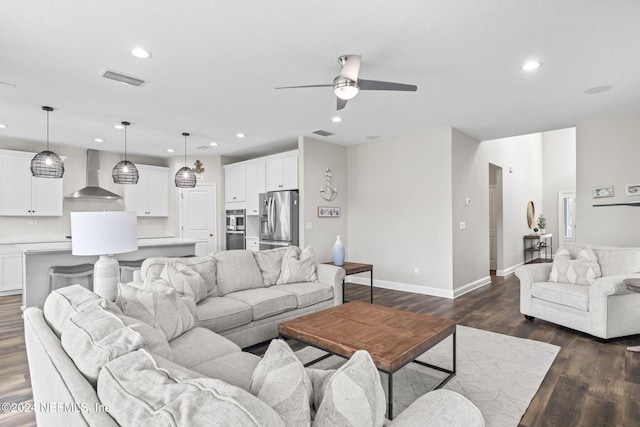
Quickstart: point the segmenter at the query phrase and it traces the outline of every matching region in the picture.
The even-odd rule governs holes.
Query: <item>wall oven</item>
[[[245,223],[246,221],[245,210],[226,210],[226,250],[245,249]]]

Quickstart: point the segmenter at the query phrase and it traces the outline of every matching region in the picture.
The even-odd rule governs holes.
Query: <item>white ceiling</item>
[[[17,138],[45,142],[47,117],[40,107],[48,104],[56,109],[51,115],[51,144],[123,152],[123,134],[112,126],[123,120],[133,122],[128,131],[128,152],[164,157],[183,154],[183,131],[190,132],[189,153],[233,155],[243,157],[293,147],[298,138],[320,128],[336,134],[322,140],[348,145],[368,142],[367,135],[388,138],[417,133],[429,127],[452,126],[477,139],[484,140],[569,127],[588,119],[640,113],[640,0],[486,0],[303,1],[297,0],[176,1],[160,0],[4,0],[0,12],[0,80],[16,86],[0,84],[0,122],[9,126],[0,130],[0,139]],[[417,84],[418,92],[362,92],[340,112],[345,121],[332,124],[336,102],[331,88],[275,90],[277,86],[329,83],[341,71],[336,58],[343,54],[362,54],[360,78]],[[149,80],[143,87],[127,86],[99,77],[105,67]],[[531,57],[544,62],[537,72],[523,72],[519,67]],[[138,45],[151,51],[154,57],[144,60],[131,56],[130,50]],[[611,91],[586,96],[585,89],[611,84]],[[216,140],[220,146],[203,151],[196,148]],[[241,131],[249,136],[241,140],[234,136]],[[92,142],[97,136],[106,139],[103,143]],[[176,149],[175,155],[166,152],[168,147]]]

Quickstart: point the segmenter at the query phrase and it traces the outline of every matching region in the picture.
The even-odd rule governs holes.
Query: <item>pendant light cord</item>
[[[187,135],[184,135],[185,142],[184,145],[184,162],[186,168],[187,162]]]
[[[47,151],[51,151],[49,149],[49,110],[46,110],[47,114]]]

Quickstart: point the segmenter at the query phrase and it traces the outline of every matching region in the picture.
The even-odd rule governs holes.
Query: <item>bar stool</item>
[[[56,283],[58,279],[66,279],[83,277],[87,277],[87,288],[91,290],[93,289],[93,278],[94,264],[79,264],[81,265],[63,266],[53,266],[49,268],[49,294],[54,290],[68,285],[58,286]]]
[[[128,261],[124,260],[119,261],[120,275],[120,282],[127,283],[133,281],[133,272],[140,269],[144,259],[137,260],[132,260]]]

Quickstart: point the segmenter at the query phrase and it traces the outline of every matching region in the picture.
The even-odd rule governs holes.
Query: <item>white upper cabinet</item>
[[[262,161],[255,164],[247,165],[246,168],[246,200],[247,204],[246,215],[259,215],[259,194],[265,192],[265,162]]]
[[[245,166],[235,166],[229,167],[225,166],[225,202],[229,203],[234,202],[241,202],[245,201],[246,193],[246,179],[245,174],[246,170]]]
[[[0,215],[9,216],[63,216],[63,180],[52,178],[36,178],[32,176],[30,169],[31,160],[36,153],[19,152],[4,150],[0,150]]]
[[[137,184],[128,185],[124,185],[125,201],[125,210],[130,211],[135,211],[137,216],[154,217],[167,217],[169,214],[169,168],[156,166],[142,165],[136,164],[139,172],[139,180]]]
[[[266,190],[270,191],[291,190],[298,189],[298,157],[297,154],[279,158],[273,159],[266,162]]]

